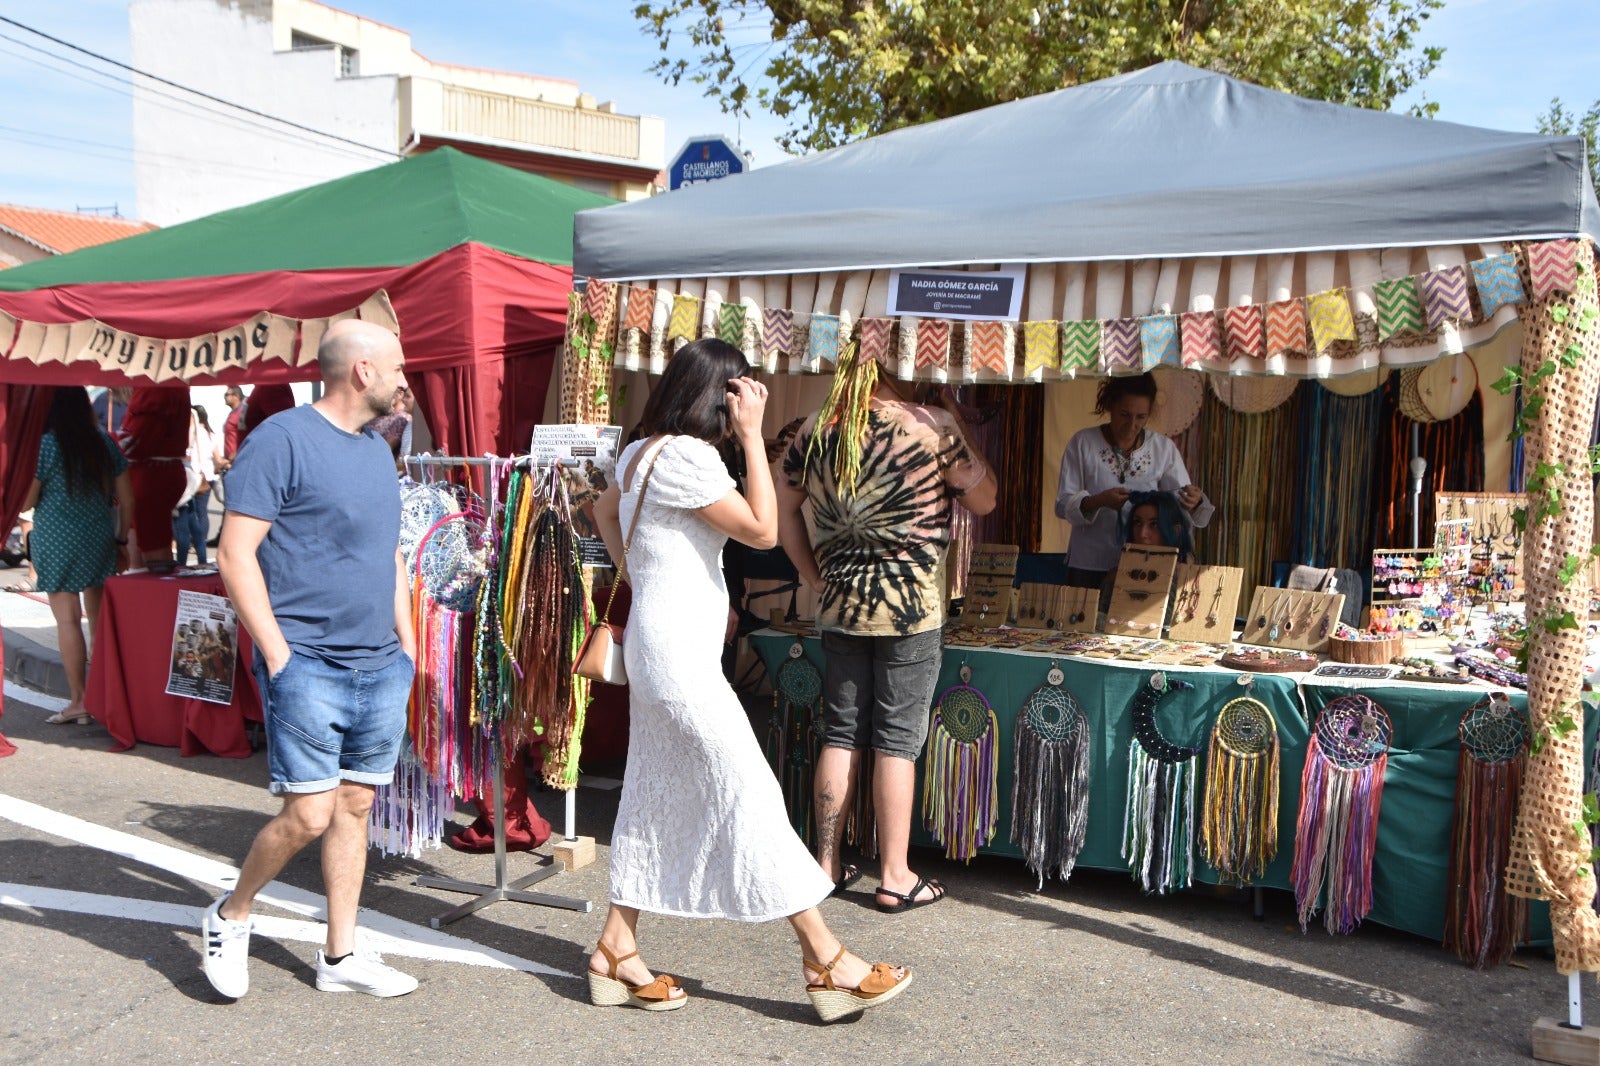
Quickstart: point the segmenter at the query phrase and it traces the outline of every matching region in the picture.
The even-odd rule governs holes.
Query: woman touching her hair
[[[825,1022],[888,1001],[912,982],[909,970],[884,963],[870,965],[843,949],[816,909],[835,887],[790,826],[780,790],[720,665],[729,602],[718,558],[728,538],[763,550],[778,543],[777,507],[770,469],[763,460],[762,423],[767,396],[739,350],[717,339],[690,342],[673,356],[645,406],[641,438],[619,455],[616,479],[596,503],[596,517],[608,549],[633,589],[623,648],[630,688],[629,754],[612,842],[610,913],[589,964],[590,1000],[597,1005],[630,1004],[659,1012],[683,1006],[687,996],[672,976],[652,974],[638,956],[638,912],[756,922],[787,918],[801,941],[805,990]],[[749,457],[745,492],[738,491],[716,447],[728,439]]]

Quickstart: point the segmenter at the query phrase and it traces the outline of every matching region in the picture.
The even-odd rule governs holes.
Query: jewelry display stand
[[[566,866],[553,856],[544,860],[538,869],[514,881],[508,881],[505,827],[506,823],[503,772],[500,762],[496,759],[492,781],[492,793],[494,813],[494,844],[495,884],[487,885],[431,875],[420,875],[414,882],[417,886],[473,895],[477,897],[430,919],[430,927],[437,929],[496,902],[509,901],[566,909],[586,913],[592,911],[592,903],[587,900],[526,891],[528,887],[566,871]],[[575,791],[566,793],[565,840],[575,842]]]
[[[1338,623],[1344,600],[1343,593],[1324,593],[1261,586],[1255,590],[1240,638],[1241,643],[1300,651],[1321,651],[1326,649],[1334,628]]]
[[[961,624],[981,628],[993,628],[1014,622],[1017,606],[1016,590],[1014,586],[1020,549],[1015,545],[995,544],[979,544],[974,546],[969,571],[968,584],[960,616]]]
[[[1064,616],[1057,618],[1057,628],[1064,633],[1083,634],[1096,632],[1098,627],[1099,589],[1062,586]]]
[[[1172,614],[1168,635],[1171,640],[1224,644],[1232,639],[1235,615],[1244,578],[1243,568],[1178,564],[1175,577]]]
[[[1177,548],[1130,545],[1124,548],[1110,599],[1104,633],[1151,638],[1161,638],[1178,554]]]

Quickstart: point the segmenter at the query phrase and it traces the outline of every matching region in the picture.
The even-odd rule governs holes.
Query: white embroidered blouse
[[[1125,456],[1111,447],[1098,425],[1081,430],[1071,438],[1062,456],[1055,506],[1056,515],[1067,520],[1073,527],[1067,554],[1067,566],[1103,572],[1117,567],[1123,545],[1122,514],[1118,509],[1098,508],[1086,514],[1082,506],[1088,497],[1118,486],[1133,491],[1177,491],[1190,484],[1190,475],[1172,440],[1159,433],[1145,432],[1143,443]],[[1207,496],[1190,512],[1185,512],[1195,528],[1207,526],[1216,509]]]

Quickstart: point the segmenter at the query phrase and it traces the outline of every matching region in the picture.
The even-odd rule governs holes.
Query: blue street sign
[[[669,166],[669,188],[674,191],[681,187],[715,180],[743,173],[746,167],[745,161],[737,146],[722,136],[703,136],[689,139],[675,156]]]

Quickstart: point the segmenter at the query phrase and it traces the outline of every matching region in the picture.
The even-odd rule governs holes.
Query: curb
[[[44,694],[70,700],[70,690],[58,652],[14,632],[7,632],[4,637],[5,678]]]

